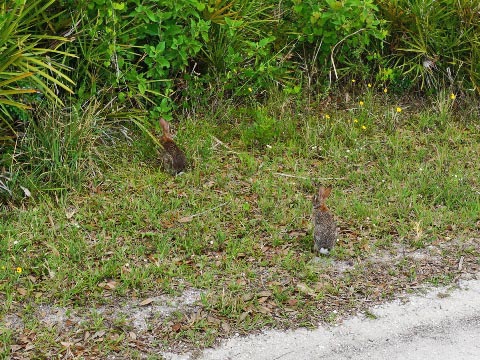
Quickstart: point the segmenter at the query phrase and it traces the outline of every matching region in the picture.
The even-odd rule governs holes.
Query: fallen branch
[[[224,206],[228,204],[230,202],[228,201],[226,202],[225,202],[212,208],[206,210],[199,213],[183,217],[177,220],[178,222],[183,223],[189,222],[193,220],[193,218],[200,216],[204,214],[212,211],[216,209]]]
[[[334,71],[336,79],[338,80],[338,75],[334,60],[334,52],[336,47],[348,38],[360,32],[365,30],[365,28],[362,28],[346,36],[334,45],[331,51],[331,55],[330,56]]]
[[[274,175],[291,178],[295,178],[307,180],[311,180],[312,179],[324,181],[333,180],[342,180],[346,179],[344,177],[338,178],[332,178],[334,177],[328,178],[315,178],[300,176],[283,173],[281,173],[275,172]]]
[[[223,142],[217,138],[215,136],[211,135],[212,139],[218,144],[221,145],[226,148],[230,152],[238,155],[239,153],[233,150],[227,145]]]

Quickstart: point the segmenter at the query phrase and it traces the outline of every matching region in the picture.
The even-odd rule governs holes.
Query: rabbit
[[[184,153],[177,145],[173,140],[170,131],[170,127],[168,122],[164,119],[160,117],[159,123],[163,130],[163,134],[160,139],[160,142],[164,149],[164,153],[162,156],[162,161],[164,166],[169,170],[175,174],[180,173],[185,170],[187,166],[187,162],[186,157]]]
[[[334,246],[337,238],[337,228],[336,223],[332,214],[326,206],[325,203],[326,198],[330,195],[332,189],[331,186],[327,187],[320,186],[317,194],[313,198],[313,213],[314,235],[313,233],[314,241],[314,250],[318,251],[322,254],[327,255]]]

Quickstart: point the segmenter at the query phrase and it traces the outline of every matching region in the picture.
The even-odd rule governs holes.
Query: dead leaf
[[[316,292],[311,288],[305,284],[303,283],[298,283],[297,286],[297,290],[298,290],[303,293],[310,296],[314,297],[316,296]]]
[[[239,322],[243,322],[246,318],[248,316],[248,312],[244,312],[241,314],[240,315],[238,319]]]
[[[298,301],[297,299],[289,299],[291,300],[287,300],[289,301],[287,302],[289,306],[293,306],[292,307],[297,305]]]
[[[152,298],[148,298],[146,299],[139,303],[141,304],[138,305],[142,306],[145,306],[150,304],[155,300]]]
[[[267,301],[268,297],[262,297],[258,299],[258,303],[263,303]]]
[[[74,207],[72,205],[65,210],[65,214],[68,221],[69,220],[76,214],[78,210]]]
[[[21,296],[25,296],[27,294],[27,290],[24,288],[19,287],[18,289],[17,287],[17,291]]]
[[[176,323],[171,326],[172,331],[179,333],[178,332],[180,331],[181,327],[181,323]]]
[[[99,340],[104,340],[101,338],[105,335],[106,331],[105,330],[101,330],[96,332],[92,335],[92,339],[99,338]]]
[[[258,309],[259,312],[263,314],[267,314],[271,313],[272,310],[264,306],[260,306]]]
[[[253,299],[254,295],[251,293],[247,293],[242,296],[242,300],[245,302],[247,302]]]
[[[28,188],[26,188],[22,186],[19,187],[23,190],[25,196],[27,197],[31,197],[31,193]]]
[[[221,326],[222,330],[226,333],[229,333],[231,330],[231,328],[229,324],[225,322],[222,322]]]
[[[289,232],[289,236],[292,238],[296,238],[306,236],[306,232],[301,230],[297,231],[298,230],[294,230]]]
[[[107,281],[105,288],[112,290],[115,289],[118,283],[118,282],[112,280],[108,282]]]
[[[62,346],[66,347],[67,348],[71,347],[73,344],[72,342],[60,342]]]
[[[132,340],[136,340],[137,338],[136,334],[133,332],[129,332],[129,338]]]
[[[257,294],[257,296],[261,298],[265,297],[267,298],[271,296],[273,294],[270,291],[266,290],[264,291],[262,291]]]
[[[52,228],[55,228],[55,224],[52,216],[50,215],[52,214],[48,214],[47,217],[49,220],[50,224]]]
[[[192,221],[193,219],[193,217],[191,216],[186,216],[184,217],[183,217],[177,220],[180,223],[187,223]]]

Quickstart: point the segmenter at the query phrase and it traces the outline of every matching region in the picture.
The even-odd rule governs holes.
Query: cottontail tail
[[[159,123],[163,130],[163,134],[160,139],[160,143],[161,143],[165,151],[162,155],[162,161],[164,166],[169,170],[175,174],[177,174],[185,170],[187,163],[186,158],[184,153],[177,145],[173,140],[170,131],[170,127],[168,122],[164,119],[160,117]]]
[[[313,199],[313,212],[314,234],[313,233],[314,241],[314,249],[322,254],[328,254],[335,244],[337,236],[337,227],[333,216],[325,204],[325,200],[330,195],[332,188],[320,186],[318,192]]]

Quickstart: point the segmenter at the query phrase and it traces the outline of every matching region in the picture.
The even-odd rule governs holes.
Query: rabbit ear
[[[319,189],[319,198],[324,199],[328,198],[331,192],[332,188],[333,187],[329,186],[326,188],[322,186]]]
[[[161,118],[160,118],[159,122],[161,127],[162,127],[163,131],[169,133],[169,125],[167,121],[165,119]]]
[[[159,122],[161,127],[162,127],[164,134],[165,137],[170,138],[171,138],[169,123],[164,119],[162,118],[160,118]]]

